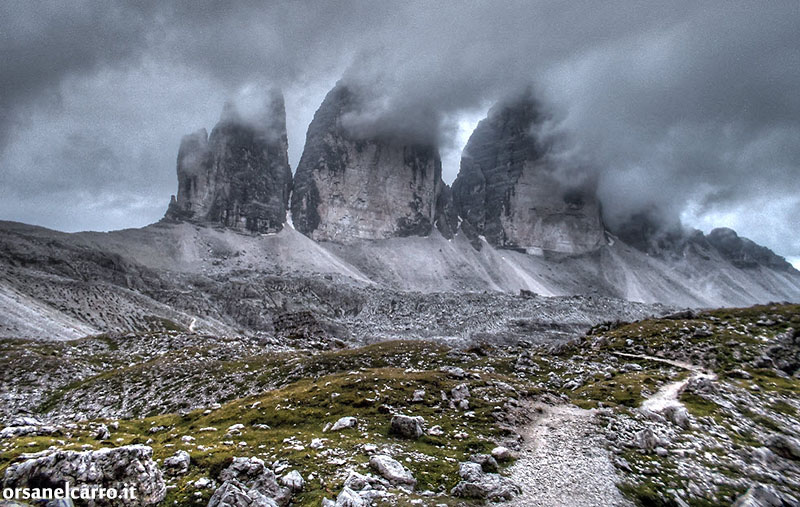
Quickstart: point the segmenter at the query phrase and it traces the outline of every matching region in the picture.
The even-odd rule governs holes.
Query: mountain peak
[[[590,181],[575,183],[567,181],[560,173],[560,169],[548,156],[546,144],[537,136],[536,130],[544,118],[537,103],[529,91],[512,100],[505,101],[493,107],[486,118],[480,122],[465,147],[458,176],[453,185],[454,201],[465,231],[472,236],[482,235],[494,246],[537,252],[550,251],[573,254],[587,252],[598,248],[604,244],[604,228],[600,214],[600,206]]]
[[[444,224],[445,218],[438,220],[437,211],[447,207],[436,202],[448,195],[441,177],[441,161],[434,143],[413,143],[385,136],[370,137],[347,126],[347,115],[353,112],[358,103],[357,93],[340,83],[327,94],[309,127],[304,151],[296,172],[291,206],[294,225],[298,230],[314,239],[344,242],[360,239],[380,239],[415,235],[424,236],[430,233],[435,223]]]
[[[232,102],[226,103],[219,121],[209,136],[204,129],[184,137],[179,150],[177,168],[179,189],[177,196],[170,204],[165,218],[173,220],[186,220],[213,223],[236,229],[262,233],[276,232],[283,228],[292,179],[288,158],[284,104],[282,95],[271,92],[268,99],[260,108],[245,112]]]

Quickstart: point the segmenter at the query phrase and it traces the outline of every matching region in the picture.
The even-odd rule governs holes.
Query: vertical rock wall
[[[566,182],[549,159],[546,147],[536,138],[535,129],[542,119],[535,101],[528,95],[516,101],[499,105],[492,109],[487,118],[481,121],[469,140],[463,154],[459,174],[453,185],[453,199],[465,232],[473,236],[484,236],[489,243],[499,247],[520,249],[535,253],[546,251],[577,254],[593,250],[604,244],[604,232],[599,203],[591,184]]]
[[[328,93],[309,127],[304,151],[296,172],[291,207],[294,227],[314,239],[344,242],[359,239],[378,239],[415,235],[428,235],[436,223],[446,235],[452,229],[445,219],[447,203],[436,203],[440,199],[446,199],[449,194],[441,178],[441,162],[436,146],[409,143],[387,137],[369,138],[354,135],[342,123],[343,116],[358,109],[358,99],[350,89],[340,84]],[[443,218],[438,225],[437,206]]]
[[[220,120],[209,136],[202,130],[184,137],[179,152],[177,166],[179,188],[177,198],[173,199],[167,212],[167,218],[220,224],[234,229],[260,233],[269,233],[281,230],[285,221],[292,180],[288,159],[288,148],[283,97],[274,91],[262,111],[245,119],[233,105],[227,105]]]

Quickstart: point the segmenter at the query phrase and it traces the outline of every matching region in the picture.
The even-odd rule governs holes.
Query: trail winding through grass
[[[586,410],[570,405],[555,405],[536,404],[531,407],[542,415],[521,431],[525,442],[518,460],[510,469],[510,476],[522,487],[522,495],[505,505],[513,506],[554,507],[633,506],[615,486],[621,479],[612,463],[604,444],[602,434],[593,423],[594,410]],[[681,380],[667,383],[641,404],[642,408],[658,412],[671,405],[681,405],[679,398],[681,392],[692,379],[701,378],[716,379],[716,375],[698,366],[679,361],[643,355],[616,353],[620,356],[659,362],[692,372],[689,376]]]

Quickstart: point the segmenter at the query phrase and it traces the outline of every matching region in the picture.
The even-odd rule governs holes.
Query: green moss
[[[634,483],[626,482],[618,485],[618,489],[629,499],[634,502],[637,506],[646,507],[677,507],[677,503],[673,499],[665,497],[659,488],[649,483]]]
[[[721,407],[713,402],[693,393],[687,392],[683,392],[680,397],[680,401],[684,404],[689,412],[696,417],[711,417],[715,419],[721,418]]]
[[[651,393],[655,392],[660,386],[669,379],[663,370],[645,370],[636,372],[631,372],[617,375],[611,379],[602,378],[589,383],[568,394],[573,402],[583,408],[594,408],[598,406],[598,402],[602,402],[608,406],[638,407],[647,397],[642,393],[645,388]]]
[[[770,405],[770,408],[774,411],[789,416],[796,417],[798,413],[797,409],[793,406],[786,402],[782,400],[778,400]]]

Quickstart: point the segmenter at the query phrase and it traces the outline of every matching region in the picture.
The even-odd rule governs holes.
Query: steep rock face
[[[664,214],[654,209],[648,209],[633,213],[618,223],[609,220],[608,227],[609,231],[625,243],[649,255],[661,258],[676,260],[682,258],[687,247],[709,248],[702,231],[687,231],[679,221],[666,218]]]
[[[232,105],[227,105],[219,122],[208,136],[204,129],[184,137],[181,143],[177,164],[179,187],[177,198],[173,198],[166,215],[169,219],[216,223],[235,229],[261,233],[281,231],[285,220],[292,178],[288,160],[284,102],[282,97],[278,92],[271,94],[267,105],[256,119],[244,119]]]
[[[343,123],[343,117],[359,108],[357,95],[344,85],[338,84],[326,97],[309,127],[305,148],[296,172],[291,205],[293,223],[296,229],[314,239],[341,242],[359,239],[379,239],[417,235],[428,235],[440,217],[439,229],[447,235],[452,227],[447,222],[447,202],[437,205],[438,199],[446,200],[448,191],[441,178],[441,163],[437,149],[434,145],[410,144],[396,139],[380,138],[366,138],[354,135]]]
[[[527,94],[519,100],[496,106],[478,126],[470,138],[463,153],[459,175],[453,185],[453,198],[465,232],[473,236],[483,235],[490,244],[499,247],[521,249],[534,252],[551,251],[575,254],[594,250],[604,243],[604,228],[601,218],[600,207],[591,184],[571,185],[561,181],[548,157],[546,147],[533,135],[533,130],[542,119],[534,100]]]

